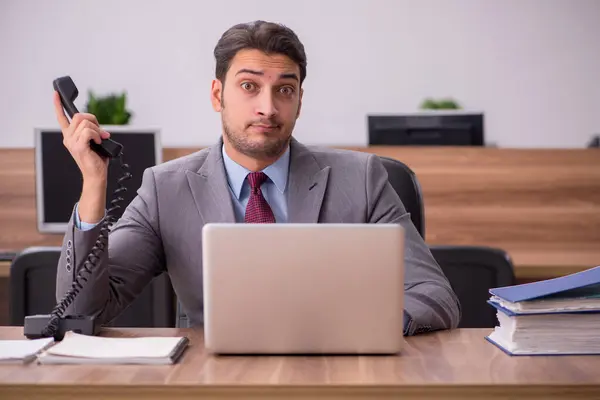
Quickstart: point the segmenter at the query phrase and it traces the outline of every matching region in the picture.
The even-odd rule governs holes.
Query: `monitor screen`
[[[368,133],[369,145],[440,146],[484,146],[484,118],[482,114],[454,112],[446,113],[440,112],[429,112],[401,115],[368,115]]]
[[[79,199],[82,188],[82,178],[78,167],[63,143],[63,137],[60,129],[35,129],[35,142],[36,164],[35,172],[38,230],[43,233],[64,233],[75,204]],[[119,194],[124,200],[119,204],[121,208],[113,213],[118,219],[136,195],[141,183],[144,170],[162,162],[162,148],[160,140],[160,132],[156,129],[133,129],[129,127],[107,127],[106,130],[111,133],[111,139],[123,144],[123,160],[129,167],[132,178],[122,182],[128,190]],[[114,198],[113,193],[118,187],[117,181],[123,174],[119,159],[112,159],[109,163],[107,190],[107,208],[110,208],[110,201]]]

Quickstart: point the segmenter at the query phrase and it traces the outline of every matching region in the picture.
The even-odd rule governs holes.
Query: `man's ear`
[[[296,119],[299,118],[301,111],[302,106],[303,88],[300,89],[299,103],[297,112]]]
[[[217,79],[213,79],[211,87],[211,101],[213,108],[216,112],[222,112],[222,104],[223,86],[221,81]]]

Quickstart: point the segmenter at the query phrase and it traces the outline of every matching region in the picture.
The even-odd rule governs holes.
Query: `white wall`
[[[283,22],[296,31],[305,44],[308,56],[308,72],[302,116],[297,125],[296,137],[307,143],[333,145],[365,145],[367,141],[365,114],[373,112],[412,112],[425,96],[454,96],[468,108],[486,112],[486,139],[502,147],[583,147],[594,133],[600,132],[600,1],[594,0],[387,0],[307,0],[288,2],[277,0],[178,1],[172,0],[86,1],[0,0],[0,147],[33,147],[33,127],[55,125],[51,100],[52,79],[69,73],[80,89],[79,108],[84,108],[88,87],[100,93],[127,89],[135,116],[132,123],[137,126],[160,126],[165,146],[195,146],[212,144],[220,134],[220,121],[209,104],[209,90],[214,68],[212,50],[222,32],[236,22],[262,19]]]

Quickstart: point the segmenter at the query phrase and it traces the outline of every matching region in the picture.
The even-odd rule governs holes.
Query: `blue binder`
[[[558,314],[567,314],[600,313],[600,266],[562,277],[532,283],[489,289],[490,294],[506,302],[515,303],[543,300],[559,300],[564,300],[564,304],[570,303],[570,305],[576,304],[578,299],[598,299],[598,307],[583,309],[564,309],[560,307],[551,310],[522,312],[510,310],[504,307],[492,298],[487,302],[506,315],[513,317],[526,318],[531,315]],[[578,355],[599,354],[592,352],[568,353],[544,353],[530,352],[514,354],[488,336],[484,338],[509,355]]]
[[[551,297],[561,298],[584,297],[600,297],[600,266],[565,276],[547,280],[524,284],[490,289],[491,294],[500,298],[514,303],[518,302]]]
[[[512,352],[503,346],[492,339],[488,335],[484,338],[490,343],[498,348],[507,355],[516,357],[533,356],[596,356],[600,355],[600,353],[591,351],[581,352],[530,352],[516,353]]]

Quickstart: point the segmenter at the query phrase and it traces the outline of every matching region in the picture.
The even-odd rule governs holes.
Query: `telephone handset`
[[[116,219],[112,213],[120,208],[119,203],[124,200],[119,194],[128,189],[121,183],[133,176],[128,172],[129,166],[123,162],[123,146],[110,139],[104,139],[99,146],[95,141],[90,142],[90,147],[101,156],[113,159],[119,158],[123,174],[117,182],[118,186],[114,192],[110,207],[107,211],[107,215],[100,227],[100,233],[94,245],[74,279],[71,287],[54,308],[50,314],[26,316],[24,322],[24,335],[30,339],[46,337],[52,337],[56,340],[62,340],[66,332],[70,331],[90,335],[96,335],[100,327],[93,316],[73,315],[64,315],[67,309],[73,302],[80,291],[91,276],[93,270],[100,259],[102,252],[106,250],[109,232]],[[59,93],[63,106],[71,118],[78,112],[73,102],[78,94],[78,90],[69,75],[53,80],[54,89]]]
[[[53,86],[59,95],[63,106],[71,119],[78,111],[73,101],[78,97],[78,90],[70,76],[65,76],[55,79],[53,82]],[[123,147],[122,145],[110,139],[103,139],[100,145],[93,141],[90,141],[90,147],[100,155],[107,158],[115,158],[120,155]]]

